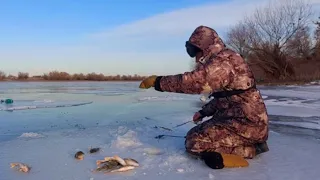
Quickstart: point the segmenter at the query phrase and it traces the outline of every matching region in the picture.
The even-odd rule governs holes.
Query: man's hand
[[[142,81],[139,87],[139,88],[143,89],[147,89],[151,87],[154,87],[157,76],[155,75],[151,75],[153,76],[150,76]]]
[[[201,121],[202,121],[203,117],[200,112],[196,112],[193,117],[193,122],[196,124]]]

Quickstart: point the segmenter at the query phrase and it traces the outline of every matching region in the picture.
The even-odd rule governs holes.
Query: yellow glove
[[[142,81],[140,84],[139,88],[146,89],[151,88],[149,87],[154,87],[157,76],[155,75],[151,75],[153,76],[150,76]]]
[[[216,152],[203,152],[201,155],[206,165],[213,169],[231,168],[240,167],[245,167],[249,166],[249,163],[242,157],[237,155],[220,153]]]

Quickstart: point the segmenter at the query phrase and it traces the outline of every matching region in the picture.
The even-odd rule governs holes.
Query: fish
[[[89,153],[95,153],[101,150],[99,149],[101,148],[90,148]]]
[[[78,151],[78,153],[77,151],[74,157],[79,160],[83,160],[84,156],[84,153],[82,151]]]
[[[112,173],[115,172],[123,172],[128,171],[140,166],[137,160],[130,158],[121,158],[120,156],[116,155],[115,155],[111,157],[106,157],[102,160],[97,160],[96,163],[98,167],[93,171],[96,172]]]
[[[124,160],[126,163],[126,165],[132,166],[139,167],[139,163],[134,159],[130,158],[124,158]]]
[[[112,170],[110,171],[111,173],[116,172],[123,172],[127,171],[132,170],[136,167],[133,166],[124,166],[118,169]]]
[[[26,173],[30,171],[31,167],[30,168],[27,164],[21,163],[10,163],[10,166],[11,168],[18,167],[18,169],[21,173],[22,172]]]

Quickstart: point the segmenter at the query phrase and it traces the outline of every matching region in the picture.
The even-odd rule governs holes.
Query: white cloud
[[[235,23],[241,19],[246,12],[251,12],[256,5],[260,4],[266,0],[257,1],[255,0],[246,0],[242,1],[234,0],[226,3],[213,3],[190,8],[187,8],[165,13],[156,15],[142,20],[127,24],[122,25],[115,28],[106,30],[106,31],[97,33],[92,35],[92,37],[101,38],[113,38],[117,37],[126,38],[144,38],[170,36],[182,36],[189,35],[195,27],[202,25],[206,25],[210,26],[214,28],[224,28]]]
[[[102,39],[105,38],[123,38],[131,38],[131,40],[137,40],[153,38],[157,39],[165,37],[170,40],[173,37],[181,37],[186,38],[198,25],[206,25],[221,31],[238,22],[246,15],[252,14],[256,7],[265,5],[269,0],[233,0],[228,2],[218,3],[212,3],[195,7],[182,9],[168,12],[127,24],[126,24],[110,29],[90,35],[90,37]],[[309,2],[319,11],[320,0],[310,0]]]
[[[225,39],[225,34],[228,28],[240,21],[247,15],[250,15],[257,7],[266,5],[270,0],[232,0],[227,2],[213,3],[198,6],[190,8],[186,8],[160,14],[154,16],[130,23],[121,25],[104,31],[95,33],[88,35],[90,41],[101,44],[99,46],[109,46],[105,49],[116,51],[120,50],[121,53],[130,52],[137,52],[142,53],[147,51],[156,53],[175,52],[182,55],[185,54],[184,47],[184,43],[189,37],[192,32],[197,26],[202,25],[210,26],[216,30],[223,39]],[[320,10],[320,0],[311,0],[308,2],[312,3],[315,10]],[[105,44],[110,43],[110,46]]]

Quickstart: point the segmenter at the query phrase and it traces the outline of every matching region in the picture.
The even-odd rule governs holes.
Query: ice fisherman
[[[175,75],[161,76],[153,75],[143,80],[140,85],[140,88],[149,88],[154,87],[156,91],[165,92],[170,92],[190,94],[200,94],[209,90],[213,99],[202,107],[202,109],[195,113],[193,117],[194,122],[202,121],[203,118],[212,116],[212,118],[190,129],[186,136],[185,145],[186,151],[191,154],[196,155],[202,152],[214,152],[237,155],[247,159],[254,158],[257,154],[265,152],[269,150],[267,145],[268,133],[268,114],[262,96],[257,88],[253,73],[241,55],[230,49],[228,49],[215,30],[206,26],[198,26],[191,35],[185,46],[189,56],[196,59],[197,67],[193,71]]]

